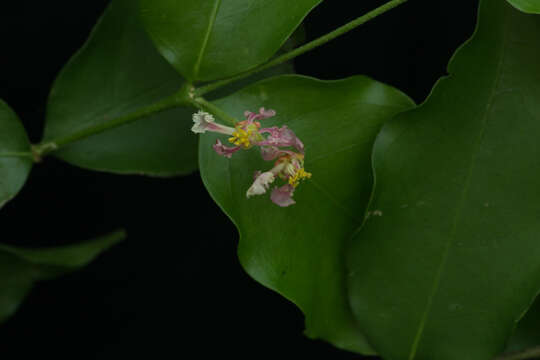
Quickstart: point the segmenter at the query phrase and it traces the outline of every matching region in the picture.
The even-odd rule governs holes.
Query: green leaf
[[[26,132],[15,113],[4,101],[0,100],[0,198],[0,207],[15,196],[23,186],[31,169],[33,163],[30,145]]]
[[[426,102],[416,109],[398,116],[384,127],[374,146],[375,190],[368,209],[381,215],[369,217],[349,248],[350,272],[349,285],[351,302],[355,316],[374,348],[387,360],[451,360],[462,359],[487,360],[502,351],[517,321],[531,303],[540,288],[540,193],[537,188],[540,183],[540,65],[540,17],[523,14],[501,0],[483,0],[480,7],[478,28],[472,39],[457,51],[449,65],[450,76],[438,82]]]
[[[125,238],[125,234],[122,230],[96,239],[78,244],[54,248],[36,249],[24,249],[0,244],[0,324],[13,315],[36,281],[50,279],[60,275],[74,271],[85,266],[95,259],[98,255]]]
[[[246,199],[246,191],[252,182],[254,171],[270,169],[274,162],[264,162],[257,149],[239,152],[229,159],[216,155],[211,146],[217,140],[213,133],[201,136],[199,153],[201,176],[212,197],[238,227],[240,235],[239,257],[244,268],[256,280],[285,296],[299,306],[306,315],[306,334],[313,338],[322,338],[342,348],[363,353],[373,353],[352,318],[346,296],[343,254],[345,242],[362,221],[372,185],[370,159],[371,147],[382,123],[397,113],[413,106],[412,101],[398,90],[361,76],[339,81],[324,81],[298,76],[282,76],[262,81],[215,103],[232,115],[240,119],[245,110],[256,110],[261,106],[277,110],[277,116],[263,121],[263,127],[286,124],[302,139],[306,147],[306,169],[314,174],[312,179],[298,187],[295,193],[296,205],[282,209],[272,203],[267,195]]]
[[[195,0],[140,0],[141,14],[147,30],[161,53],[181,74],[191,80],[203,80],[207,81],[225,77],[245,71],[269,59],[282,45],[311,9],[321,2],[321,0],[275,0],[271,1],[249,0],[224,1],[220,0],[205,1]]]
[[[531,13],[540,14],[540,0],[508,0],[510,4],[511,4],[520,10],[527,13]]]
[[[206,96],[209,100],[213,100],[222,98],[232,94],[240,90],[249,85],[267,78],[280,75],[289,74],[294,74],[295,71],[293,62],[284,62],[252,75],[229,84],[223,87],[214,90]],[[288,39],[282,47],[276,54],[276,57],[282,55],[298,46],[304,42],[305,42],[305,31],[304,26],[300,25]]]
[[[57,79],[50,94],[45,132],[45,141],[52,141],[70,136],[80,131],[97,127],[114,119],[134,112],[175,93],[185,82],[156,50],[140,24],[136,2],[132,0],[114,0],[96,26],[87,42],[77,54],[70,60]],[[66,161],[80,167],[117,173],[132,173],[165,176],[190,173],[197,168],[196,137],[190,132],[192,108],[179,108],[160,113],[82,140],[63,147],[53,154]]]
[[[524,316],[517,325],[516,329],[507,346],[506,351],[511,352],[523,351],[540,345],[540,298],[539,296]]]

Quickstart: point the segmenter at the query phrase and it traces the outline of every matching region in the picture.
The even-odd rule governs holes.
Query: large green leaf
[[[0,100],[0,198],[0,207],[16,195],[23,186],[32,167],[32,160],[29,140],[24,129],[17,116],[9,106],[4,101]]]
[[[508,0],[510,3],[518,9],[524,12],[540,14],[540,0]]]
[[[540,289],[540,145],[540,17],[523,14],[501,0],[483,0],[480,7],[478,28],[473,38],[457,51],[449,66],[450,76],[438,82],[428,100],[418,108],[397,117],[383,128],[374,147],[375,188],[369,210],[380,215],[369,217],[349,248],[350,264],[349,290],[354,313],[373,346],[387,360],[420,359],[431,360],[490,359],[502,350],[515,325]]]
[[[88,264],[101,253],[125,238],[124,232],[120,231],[96,239],[78,244],[54,248],[30,249],[17,248],[0,244],[0,323],[3,322],[15,312],[36,281],[53,278],[62,274],[72,272]]]
[[[212,134],[201,136],[199,157],[202,178],[211,195],[238,227],[240,235],[239,257],[244,268],[255,279],[285,296],[299,306],[306,315],[306,334],[311,337],[324,339],[342,348],[364,353],[372,352],[352,318],[346,295],[343,254],[345,242],[362,221],[372,185],[370,158],[372,144],[382,123],[397,113],[413,106],[412,101],[399,91],[365,77],[355,77],[340,81],[324,81],[298,76],[282,76],[262,81],[216,103],[230,114],[240,119],[246,109],[255,110],[262,106],[277,110],[277,116],[264,122],[264,126],[287,124],[304,141],[306,148],[306,169],[314,174],[312,179],[299,187],[295,194],[296,205],[283,209],[270,202],[268,196],[246,199],[246,191],[253,180],[254,171],[272,168],[272,163],[264,162],[256,149],[237,153],[229,160],[214,153],[211,146],[217,138]]]
[[[114,0],[96,26],[89,39],[80,51],[70,60],[57,79],[50,94],[44,140],[49,141],[69,136],[76,132],[97,126],[156,102],[174,93],[183,85],[184,81],[156,50],[139,22],[136,2],[132,0]],[[162,176],[189,173],[197,168],[196,139],[189,131],[192,108],[179,108],[141,119],[135,122],[79,141],[57,151],[55,155],[73,164],[86,168],[121,173],[139,173]]]
[[[271,1],[257,0],[213,0],[209,1],[191,0],[139,0],[143,20],[148,31],[160,52],[181,74],[191,80],[212,80],[232,75],[249,69],[269,59],[281,46],[311,9],[322,0],[275,0]]]

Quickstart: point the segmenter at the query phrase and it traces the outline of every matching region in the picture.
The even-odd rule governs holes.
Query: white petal
[[[275,179],[274,173],[270,172],[266,172],[261,174],[256,178],[251,187],[247,190],[246,195],[248,197],[255,195],[259,195],[264,194],[270,185]]]
[[[192,117],[194,124],[191,130],[195,133],[203,133],[207,130],[208,124],[213,123],[215,122],[214,117],[210,114],[206,112],[200,111],[196,112],[198,113],[194,113]]]

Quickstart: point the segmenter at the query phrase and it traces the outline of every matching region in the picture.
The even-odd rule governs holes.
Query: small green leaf
[[[32,167],[33,162],[31,152],[30,144],[26,132],[17,116],[9,106],[4,101],[0,100],[0,198],[0,207],[15,196],[23,186]]]
[[[138,9],[134,0],[114,0],[96,26],[87,42],[77,54],[70,60],[57,79],[50,94],[44,140],[50,141],[69,136],[77,132],[100,125],[154,103],[176,92],[185,82],[157,51],[143,29],[138,17]],[[192,108],[179,108],[160,113],[79,141],[62,148],[54,153],[58,157],[79,167],[118,173],[132,173],[165,176],[190,173],[197,168],[196,137],[190,132]]]
[[[93,240],[78,244],[54,248],[38,249],[29,249],[17,248],[0,244],[0,324],[13,315],[36,281],[50,279],[60,275],[74,271],[89,264],[101,253],[125,238],[125,234],[122,230]]]
[[[527,13],[531,13],[540,14],[540,0],[508,0],[510,4],[511,4],[520,10]]]
[[[239,0],[231,1],[213,0],[209,1],[191,0],[140,0],[142,18],[149,33],[163,56],[184,76],[191,80],[201,80],[208,81],[233,75],[249,69],[267,60],[279,49],[310,10],[322,1],[320,0],[275,0],[271,1],[255,0]]]
[[[274,162],[264,162],[257,149],[238,152],[230,160],[217,155],[211,148],[217,137],[207,133],[201,137],[199,157],[202,178],[211,195],[237,226],[240,233],[239,257],[243,266],[250,275],[266,286],[280,293],[298,305],[306,315],[306,334],[311,337],[324,339],[342,348],[363,353],[373,353],[352,318],[346,296],[343,254],[345,242],[362,221],[372,185],[370,158],[372,144],[382,123],[397,113],[413,106],[412,101],[399,91],[365,77],[355,77],[340,81],[324,81],[298,76],[280,76],[262,81],[215,103],[237,119],[242,118],[245,110],[255,111],[260,107],[277,110],[277,116],[263,121],[263,127],[287,124],[306,144],[306,169],[314,174],[312,179],[298,187],[295,197],[297,204],[283,209],[271,203],[267,194],[246,200],[246,191],[252,183],[254,171],[270,169]]]
[[[473,37],[456,52],[449,65],[449,76],[438,82],[426,102],[416,109],[400,115],[385,125],[375,144],[373,156],[376,184],[369,211],[381,215],[369,217],[349,248],[350,266],[349,288],[353,311],[372,345],[385,360],[451,360],[462,359],[489,360],[502,351],[516,323],[540,290],[540,145],[540,17],[522,13],[501,0],[482,0],[479,13],[479,25]]]

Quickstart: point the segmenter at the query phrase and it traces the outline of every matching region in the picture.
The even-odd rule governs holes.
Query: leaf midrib
[[[200,69],[201,63],[207,48],[211,32],[212,32],[217,16],[218,11],[222,0],[217,0],[214,2],[214,6],[211,13],[208,25],[199,54],[196,61],[194,65],[193,76],[194,79],[197,79]]]
[[[30,158],[32,157],[32,153],[30,152],[0,152],[0,158],[14,158],[19,157],[26,158]]]
[[[439,289],[441,279],[448,257],[450,249],[455,239],[458,223],[461,217],[463,209],[470,185],[471,179],[479,150],[483,141],[488,121],[488,117],[494,99],[497,94],[496,90],[498,86],[501,75],[507,41],[506,32],[507,31],[503,30],[503,36],[498,59],[497,68],[493,84],[484,113],[482,121],[482,125],[471,158],[467,174],[452,223],[451,235],[445,245],[440,264],[436,273],[430,293],[429,293],[426,307],[421,319],[412,344],[409,356],[409,360],[414,360],[417,353],[419,344],[423,334],[433,303],[433,301]],[[507,14],[504,14],[504,21],[502,25],[503,29],[506,27]]]
[[[161,93],[163,89],[169,88],[172,83],[178,82],[178,79],[171,79],[158,86],[146,89],[135,95],[131,95],[124,100],[124,101],[101,108],[96,111],[87,113],[78,118],[78,126],[70,129],[63,133],[45,136],[43,139],[53,141],[58,138],[72,135],[80,131],[83,131],[95,128],[127,114],[131,112],[136,111],[143,106],[135,107],[132,106],[139,104],[143,100],[156,94]],[[51,115],[47,113],[47,118],[51,118]],[[105,121],[100,120],[108,117],[110,117]],[[163,99],[167,96],[161,96],[160,99]]]

